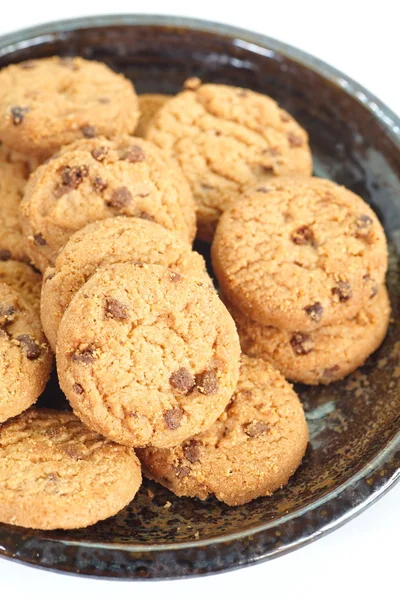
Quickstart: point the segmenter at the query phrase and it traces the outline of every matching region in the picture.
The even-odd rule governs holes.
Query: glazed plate
[[[178,18],[134,15],[92,18],[48,24],[0,38],[0,65],[54,54],[75,55],[101,60],[132,78],[139,92],[177,93],[186,77],[195,75],[206,81],[242,86],[271,95],[309,131],[316,175],[333,179],[361,195],[379,215],[389,239],[391,256],[388,282],[394,315],[385,342],[361,369],[341,382],[325,387],[297,387],[307,415],[311,438],[305,461],[287,486],[269,498],[256,500],[243,507],[230,508],[214,500],[179,499],[158,485],[146,482],[134,502],[115,517],[83,530],[44,532],[0,525],[0,552],[3,556],[46,568],[97,576],[135,579],[180,577],[224,571],[275,557],[307,543],[338,527],[370,505],[396,482],[400,474],[400,327],[398,301],[400,290],[399,269],[400,235],[400,120],[365,89],[327,65],[295,49],[266,37],[223,25]],[[66,405],[54,379],[40,401],[49,406]]]

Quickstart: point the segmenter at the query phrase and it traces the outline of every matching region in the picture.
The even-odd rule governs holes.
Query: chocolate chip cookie
[[[24,299],[23,295],[4,283],[0,283],[0,371],[1,375],[0,396],[0,423],[22,412],[36,402],[37,399],[42,392],[48,380],[52,364],[52,356],[47,344],[40,325],[39,317]]]
[[[268,496],[287,483],[299,465],[304,455],[308,441],[308,430],[302,406],[292,387],[275,368],[263,360],[243,356],[241,370],[236,390],[228,406],[216,422],[206,431],[187,440],[178,446],[166,449],[148,448],[137,451],[146,475],[173,491],[178,496],[194,496],[204,500],[212,494],[228,505],[238,505],[246,503],[260,496]]]
[[[190,245],[175,234],[157,224],[142,218],[124,217],[114,217],[90,224],[72,236],[56,258],[55,267],[50,267],[45,271],[41,302],[41,317],[44,330],[51,347],[55,350],[58,327],[64,313],[74,295],[100,266],[121,262],[139,262],[163,265],[176,272],[212,286],[211,280],[207,273],[203,256],[191,250]]]
[[[293,331],[309,331],[353,317],[377,290],[384,280],[387,264],[387,247],[384,231],[375,213],[360,197],[345,188],[326,180],[299,177],[284,179],[279,183],[279,189],[270,189],[266,183],[239,198],[221,217],[212,247],[213,266],[224,294],[243,313],[259,323]]]
[[[119,215],[132,216],[155,222],[180,235],[184,240],[191,242],[195,234],[195,212],[194,201],[188,185],[179,168],[174,162],[166,158],[156,146],[144,140],[126,135],[111,141],[101,138],[83,140],[66,147],[46,164],[39,167],[29,180],[21,207],[21,223],[28,240],[28,251],[33,262],[41,271],[54,262],[57,253],[73,233],[91,222]]]
[[[159,265],[138,265],[123,263],[100,268],[77,292],[65,312],[59,328],[57,342],[57,367],[60,385],[78,417],[91,428],[117,442],[128,445],[166,447],[175,445],[210,426],[224,410],[236,386],[239,368],[240,347],[233,319],[214,291],[206,284],[190,279]]]
[[[293,118],[269,97],[246,89],[214,84],[202,84],[199,80],[190,79],[186,84],[186,89],[168,101],[157,112],[146,134],[147,138],[161,147],[177,159],[192,189],[197,205],[198,237],[211,242],[219,217],[230,204],[233,197],[242,191],[248,185],[262,178],[293,173],[312,174],[312,161],[307,134]]]
[[[134,134],[139,137],[145,137],[146,132],[156,113],[172,96],[164,94],[142,94],[138,96],[139,104],[140,118]]]
[[[71,529],[86,527],[116,514],[133,499],[141,484],[141,468],[133,449],[118,445],[89,430],[71,413],[41,409],[28,411],[0,427],[0,522],[29,528],[48,529]]]
[[[251,356],[261,357],[271,362],[291,381],[314,385],[327,384],[344,378],[363,364],[367,359],[381,344],[387,332],[390,316],[390,303],[386,288],[382,286],[376,296],[367,303],[355,317],[333,325],[325,326],[311,332],[291,332],[259,324],[243,315],[238,309],[228,303],[226,303],[237,325],[242,350]]]
[[[0,282],[5,283],[22,295],[31,308],[35,310],[38,317],[40,313],[40,303],[42,280],[40,274],[35,271],[30,265],[10,259],[11,260],[0,260]]]
[[[112,71],[105,64],[77,57],[65,58],[55,56],[10,65],[0,70],[0,137],[9,147],[22,152],[47,157],[54,153],[62,146],[81,138],[92,138],[99,135],[110,137],[134,131],[139,117],[138,100],[132,83],[123,76]]]

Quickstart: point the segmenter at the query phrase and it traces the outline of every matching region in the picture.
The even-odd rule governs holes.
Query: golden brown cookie
[[[50,374],[52,363],[52,357],[41,328],[39,316],[27,303],[21,293],[4,283],[0,283],[0,418],[0,423],[22,412],[36,402],[37,399],[44,389]]]
[[[119,262],[140,262],[163,265],[183,275],[194,278],[212,286],[211,280],[207,273],[204,261],[201,255],[191,250],[191,246],[176,235],[157,224],[144,219],[128,217],[114,217],[90,224],[72,236],[56,258],[55,267],[50,267],[45,271],[43,289],[41,299],[41,317],[44,330],[51,347],[55,350],[58,328],[62,317],[72,298],[80,288],[99,267]]]
[[[132,83],[122,75],[111,71],[105,64],[80,58],[62,58],[54,56],[10,65],[0,70],[0,137],[9,147],[21,152],[48,157],[62,146],[81,138],[91,138],[98,135],[109,137],[134,131],[139,117],[138,100]]]
[[[221,217],[212,247],[213,266],[222,289],[227,298],[244,313],[259,323],[293,331],[309,331],[353,317],[383,282],[387,266],[387,246],[384,231],[375,213],[361,198],[345,188],[329,181],[315,178],[289,178],[282,181],[279,189],[270,190],[266,184],[240,198]]]
[[[289,380],[313,385],[330,383],[344,378],[364,363],[367,359],[381,344],[387,332],[390,316],[390,303],[386,288],[382,285],[376,297],[368,301],[366,305],[355,317],[333,325],[325,326],[311,332],[291,332],[259,324],[243,315],[238,309],[228,303],[226,304],[236,323],[243,352],[251,356],[260,357],[270,361]]]
[[[118,445],[87,429],[72,413],[42,409],[28,411],[0,427],[0,522],[29,528],[48,529],[70,529],[86,527],[116,514],[133,499],[141,484],[141,468],[133,449]]]
[[[137,451],[146,475],[173,491],[178,496],[196,496],[203,500],[212,494],[228,505],[238,505],[246,503],[260,496],[268,496],[287,483],[301,462],[308,442],[308,430],[302,406],[292,387],[275,368],[263,360],[243,356],[241,370],[236,390],[226,410],[208,430],[173,448],[164,449],[148,448]]]
[[[198,80],[188,80],[185,90],[165,103],[155,116],[146,134],[147,138],[161,147],[177,159],[192,189],[197,205],[198,237],[211,242],[220,215],[230,205],[232,198],[246,187],[262,178],[293,173],[312,174],[312,162],[307,133],[288,113],[279,107],[275,101],[268,97],[250,90],[223,85],[203,84]]]
[[[38,316],[40,313],[40,303],[42,280],[40,274],[35,271],[30,265],[13,260],[0,260],[0,282],[7,284],[21,294],[30,307],[34,309]]]
[[[133,446],[153,445],[159,447],[172,446],[209,427],[224,410],[236,386],[239,368],[240,347],[234,322],[226,308],[209,286],[183,276],[159,265],[138,265],[122,263],[100,268],[77,292],[65,312],[59,328],[57,342],[57,366],[60,384],[78,417],[91,428],[120,443]]]
[[[33,262],[42,272],[49,264],[53,264],[57,253],[73,233],[91,222],[119,215],[138,217],[155,222],[175,232],[188,242],[192,242],[195,232],[195,209],[192,194],[178,166],[164,156],[156,146],[144,140],[126,135],[111,141],[101,138],[80,141],[66,147],[46,164],[39,167],[29,180],[21,207],[21,223],[28,240],[28,251]]]
[[[139,137],[145,137],[148,128],[157,112],[172,96],[164,94],[142,94],[138,96],[140,114],[140,118],[134,134]]]

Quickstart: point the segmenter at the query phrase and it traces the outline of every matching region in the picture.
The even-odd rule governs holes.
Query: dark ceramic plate
[[[337,527],[364,509],[392,486],[400,476],[400,327],[398,303],[400,288],[398,261],[400,249],[400,121],[386,106],[344,75],[304,53],[263,36],[217,24],[169,17],[141,16],[118,16],[84,19],[45,25],[0,38],[0,67],[12,62],[55,54],[78,55],[103,61],[132,78],[139,92],[178,92],[186,76],[197,75],[206,81],[229,83],[271,94],[309,130],[317,174],[331,178],[355,191],[371,204],[383,222],[391,244],[391,262],[388,281],[393,307],[393,321],[383,346],[368,361],[365,366],[344,381],[327,387],[298,387],[306,411],[311,434],[311,442],[304,462],[287,487],[269,498],[256,500],[244,507],[229,508],[213,500],[205,502],[178,498],[154,484],[145,484],[133,504],[113,518],[83,530],[44,532],[0,525],[0,551],[4,556],[47,568],[99,576],[126,578],[166,578],[218,572],[278,556],[309,542]],[[63,399],[54,380],[41,399],[46,405]]]

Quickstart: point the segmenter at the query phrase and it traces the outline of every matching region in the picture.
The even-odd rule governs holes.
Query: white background
[[[396,587],[399,558],[397,539],[400,535],[400,485],[360,516],[337,531],[307,547],[271,562],[229,573],[203,578],[166,582],[112,582],[50,573],[0,559],[0,598],[59,600],[73,597],[105,600],[138,598],[167,600],[194,599],[201,597],[234,599],[249,596],[303,599],[358,598],[399,598],[400,592]],[[102,13],[128,13],[139,12],[190,16],[223,22],[260,32],[299,47],[335,66],[360,82],[400,114],[399,53],[398,19],[394,13],[396,0],[380,0],[376,2],[353,0],[328,2],[323,0],[277,0],[273,2],[266,0],[202,0],[195,2],[175,0],[149,0],[145,3],[126,0],[114,0],[109,3],[86,0],[53,1],[3,0],[0,4],[0,34],[46,21]]]

